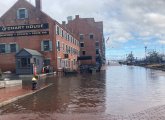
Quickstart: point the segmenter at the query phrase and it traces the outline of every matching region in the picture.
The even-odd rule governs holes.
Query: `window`
[[[17,19],[23,19],[28,18],[28,13],[27,9],[23,8],[21,8],[17,10]]]
[[[83,40],[84,39],[84,35],[82,34],[80,34],[80,40]]]
[[[63,42],[63,51],[65,51],[65,44]]]
[[[59,35],[60,35],[60,29],[57,25],[56,30],[56,34]]]
[[[84,43],[80,43],[80,47],[84,47]]]
[[[26,68],[30,67],[30,58],[21,58],[21,68]]]
[[[99,47],[99,42],[96,42],[95,46],[96,44],[96,47]]]
[[[68,33],[68,38],[67,38],[69,42],[70,40],[70,35]]]
[[[93,39],[94,37],[94,35],[92,34],[90,34],[90,39]]]
[[[99,53],[99,49],[96,49],[96,55],[100,54]]]
[[[60,51],[60,41],[57,41],[57,51]]]
[[[86,55],[86,51],[82,51],[82,55]]]
[[[44,62],[45,67],[46,66],[50,65],[50,59],[45,59]]]
[[[49,41],[44,41],[44,51],[49,51],[50,46],[49,45]]]
[[[64,31],[62,29],[62,37],[64,37]]]
[[[0,44],[0,53],[5,53],[6,51],[6,45],[4,44]]]
[[[16,44],[10,44],[10,52],[12,53],[16,52]]]
[[[41,51],[52,51],[52,41],[50,40],[43,40],[41,43]]]

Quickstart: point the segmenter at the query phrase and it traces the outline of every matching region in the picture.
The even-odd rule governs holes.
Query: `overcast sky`
[[[67,16],[74,16],[78,14],[82,17],[94,17],[96,21],[104,21],[104,31],[105,39],[110,38],[106,45],[106,55],[108,59],[120,58],[124,58],[127,54],[133,51],[134,55],[139,58],[144,56],[144,47],[147,46],[148,50],[154,49],[164,54],[165,38],[165,0],[85,0],[81,1],[77,0],[42,0],[42,5],[43,11],[59,22],[66,20]],[[13,5],[17,0],[1,0],[0,3],[1,7],[0,8],[0,16]],[[27,0],[33,4],[35,0]]]

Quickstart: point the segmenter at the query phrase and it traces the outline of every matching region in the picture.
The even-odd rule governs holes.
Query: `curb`
[[[6,101],[0,103],[0,108],[14,102],[25,97],[35,94],[53,85],[54,84],[50,84],[40,89],[33,92],[29,93],[19,96],[16,97]]]

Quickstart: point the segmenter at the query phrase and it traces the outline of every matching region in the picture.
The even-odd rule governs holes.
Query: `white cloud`
[[[56,1],[48,0],[42,0],[43,6],[43,11],[45,12],[61,23],[61,21],[66,20],[67,16],[74,16],[78,14],[82,17],[94,17],[96,21],[104,21],[104,32],[107,36],[104,38],[110,37],[110,46],[108,43],[108,47],[113,45],[117,47],[121,46],[123,46],[119,44],[122,44],[132,39],[142,40],[144,44],[146,44],[150,43],[151,36],[155,36],[158,43],[162,44],[165,43],[161,40],[165,40],[165,12],[164,8],[165,4],[165,0],[89,0],[85,0],[81,1],[75,0],[54,0]],[[13,5],[16,0],[1,0],[0,3],[1,4],[0,11],[0,15],[1,15],[6,11]],[[33,5],[35,3],[34,0],[29,0],[27,1],[32,1]]]

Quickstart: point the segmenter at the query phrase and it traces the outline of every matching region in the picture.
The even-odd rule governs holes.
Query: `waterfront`
[[[4,107],[0,109],[0,114],[2,118],[5,118],[5,120],[9,120],[11,118],[15,118],[25,120],[30,118],[31,120],[36,119],[62,119],[60,118],[67,119],[74,117],[85,119],[89,118],[106,119],[111,117],[109,116],[117,115],[119,119],[121,115],[140,114],[139,112],[155,107],[162,105],[165,105],[165,73],[161,71],[154,70],[141,67],[131,66],[117,66],[109,66],[106,71],[102,71],[99,73],[94,75],[88,74],[73,76],[62,77],[58,78],[56,77],[48,78],[48,82],[54,83],[54,85],[34,95],[30,96],[11,104]],[[121,119],[125,118],[122,115]]]

